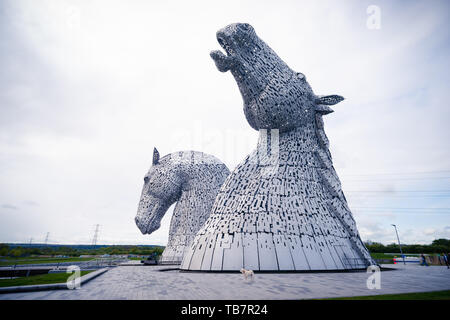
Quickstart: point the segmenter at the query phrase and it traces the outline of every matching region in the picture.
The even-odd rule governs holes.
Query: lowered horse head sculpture
[[[194,151],[185,151],[173,153],[160,158],[159,154],[155,147],[152,166],[144,178],[144,184],[135,221],[142,234],[150,234],[159,228],[161,220],[170,206],[176,202],[170,226],[168,243],[160,259],[160,263],[180,263],[183,257],[185,249],[189,247],[196,233],[206,220],[209,215],[218,190],[229,173],[228,168],[218,159],[210,155]]]

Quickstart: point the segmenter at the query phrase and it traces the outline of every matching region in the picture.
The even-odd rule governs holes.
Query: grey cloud
[[[1,207],[5,209],[17,210],[18,208],[19,207],[9,204],[2,204],[2,205]]]

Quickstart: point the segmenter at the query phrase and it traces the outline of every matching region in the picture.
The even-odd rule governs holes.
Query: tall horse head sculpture
[[[150,234],[158,229],[161,221],[170,206],[176,202],[170,226],[168,243],[159,262],[174,264],[181,263],[185,250],[190,246],[195,235],[208,217],[219,189],[230,172],[225,164],[212,155],[194,151],[185,151],[172,153],[160,158],[159,153],[155,147],[153,155],[153,164],[144,178],[144,184],[135,221],[142,234]]]
[[[217,41],[225,51],[216,50],[210,54],[220,72],[230,71],[236,81],[243,99],[245,117],[252,128],[261,132],[257,148],[240,163],[228,177],[219,192],[209,218],[197,234],[181,265],[181,270],[236,271],[242,269],[276,271],[304,271],[365,269],[374,262],[361,239],[356,224],[341,187],[340,181],[334,168],[322,117],[334,111],[328,106],[338,104],[344,98],[338,95],[319,96],[314,93],[304,74],[293,70],[258,36],[252,26],[246,23],[233,23],[216,32]],[[270,161],[264,161],[267,150],[271,153]]]

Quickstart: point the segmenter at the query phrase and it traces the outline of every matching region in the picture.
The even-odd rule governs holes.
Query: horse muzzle
[[[142,234],[150,234],[159,229],[161,220],[168,208],[160,199],[146,197],[145,199],[141,199],[136,217],[135,218],[135,222]]]

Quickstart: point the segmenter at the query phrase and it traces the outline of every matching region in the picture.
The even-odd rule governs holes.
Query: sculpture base
[[[159,263],[157,264],[162,265],[181,265],[181,261],[172,261],[166,260],[168,261],[159,261]]]
[[[367,268],[359,268],[357,269],[351,269],[317,270],[251,270],[255,272],[253,273],[275,274],[300,273],[340,273],[363,272],[367,272]],[[193,273],[241,273],[240,270],[195,270],[183,269],[179,268],[180,272]],[[380,266],[380,271],[390,271],[395,269],[385,268],[381,268]]]

